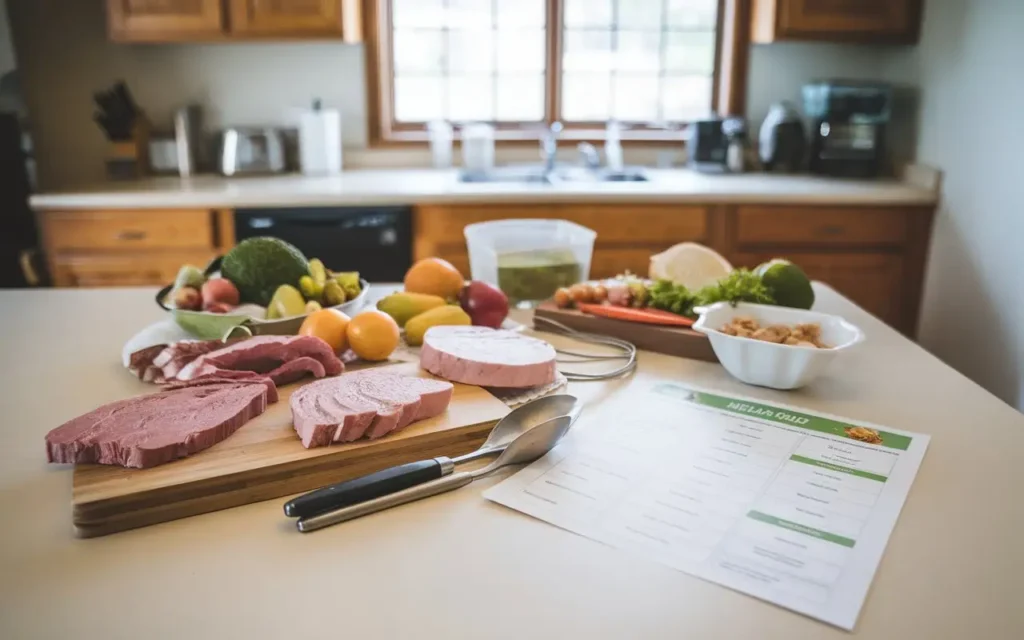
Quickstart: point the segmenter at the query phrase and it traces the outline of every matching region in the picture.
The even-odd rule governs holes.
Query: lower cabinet
[[[215,256],[214,251],[190,251],[167,253],[74,255],[58,256],[52,262],[52,276],[55,286],[62,287],[162,286],[173,282],[180,267],[184,264],[193,264],[202,268]]]

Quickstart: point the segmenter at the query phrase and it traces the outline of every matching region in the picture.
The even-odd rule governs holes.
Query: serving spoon
[[[452,474],[456,465],[484,457],[501,453],[508,445],[525,432],[554,417],[569,416],[573,423],[582,410],[582,404],[574,395],[560,394],[540,398],[517,407],[499,421],[480,448],[470,453],[454,458],[443,456],[396,466],[346,481],[329,485],[289,500],[284,506],[285,515],[289,517],[308,517],[326,511],[373,499]]]
[[[374,499],[297,520],[297,527],[300,532],[307,533],[393,507],[456,489],[469,484],[478,478],[486,476],[506,466],[533,462],[550,451],[568,431],[575,418],[571,416],[561,416],[551,419],[523,433],[508,445],[497,459],[481,469],[456,473]]]

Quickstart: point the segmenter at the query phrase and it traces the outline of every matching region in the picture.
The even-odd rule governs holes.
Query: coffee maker
[[[883,171],[886,149],[886,128],[890,119],[892,100],[892,87],[886,84],[838,80],[829,80],[808,84],[803,87],[804,114],[811,120],[811,137],[809,167],[810,173],[841,177],[871,178],[879,176]]]

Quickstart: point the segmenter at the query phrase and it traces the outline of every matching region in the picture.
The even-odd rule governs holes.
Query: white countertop
[[[151,178],[136,182],[110,183],[79,190],[32,195],[31,206],[37,209],[147,208],[212,208],[449,203],[574,202],[768,203],[801,204],[894,205],[931,205],[937,201],[933,191],[895,181],[842,180],[810,176],[784,176],[752,173],[739,175],[708,175],[685,170],[648,170],[649,183],[626,183],[565,182],[554,185],[510,183],[470,184],[458,182],[456,171],[420,170],[355,170],[336,177],[314,178],[292,175],[239,178],[200,176],[189,179],[171,178]]]
[[[46,464],[42,438],[51,427],[100,405],[148,388],[120,367],[120,347],[138,328],[161,317],[148,289],[0,291],[0,405],[5,409],[0,434],[0,514],[0,638],[248,638],[503,638],[514,639],[781,638],[851,638],[850,634],[748,596],[612,549],[483,500],[481,493],[506,475],[481,480],[460,490],[304,536],[281,513],[282,498],[90,540],[73,538],[70,511],[71,469]],[[1024,464],[1024,416],[827,288],[818,287],[819,309],[842,315],[865,330],[868,342],[839,358],[831,372],[803,391],[788,393],[748,387],[733,380],[717,365],[642,352],[637,375],[692,383],[930,434],[932,441],[868,595],[854,637],[907,639],[1024,638],[1020,583],[1024,570]],[[601,397],[627,392],[633,380],[571,384],[570,390],[598,410]]]

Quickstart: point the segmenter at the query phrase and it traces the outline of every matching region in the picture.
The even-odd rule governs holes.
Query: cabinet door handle
[[[845,229],[842,225],[825,225],[818,228],[821,235],[832,236],[842,235]]]
[[[117,236],[119,240],[134,241],[141,240],[146,237],[146,232],[137,230],[126,230],[119,232],[118,236]]]

